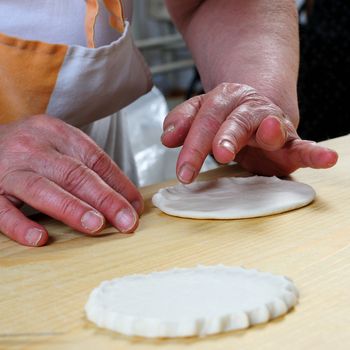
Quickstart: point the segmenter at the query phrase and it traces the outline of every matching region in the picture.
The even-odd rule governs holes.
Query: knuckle
[[[203,151],[199,149],[195,148],[191,148],[187,150],[187,151],[190,157],[194,162],[194,163],[198,163],[203,162],[207,155],[206,152]]]
[[[85,135],[84,133],[75,127],[71,125],[70,125],[63,121],[58,119],[59,118],[50,118],[55,121],[49,125],[51,126],[51,127],[54,133],[67,137],[72,130],[75,131],[79,130],[81,133],[81,134]]]
[[[207,114],[202,120],[201,123],[201,127],[202,131],[206,133],[207,135],[216,134],[216,133],[219,129],[221,125],[221,123],[215,116],[211,114]]]
[[[252,112],[252,114],[260,116],[265,116],[268,114],[274,114],[275,116],[279,116],[283,117],[283,113],[281,109],[276,105],[267,97],[258,93],[257,91],[251,88],[250,90],[245,91],[242,95],[241,105],[246,105]]]
[[[104,169],[109,165],[109,159],[102,150],[98,149],[92,149],[92,147],[91,147],[88,152],[87,163],[88,167],[95,171],[99,170]]]
[[[87,168],[84,164],[80,163],[72,163],[65,171],[64,170],[62,175],[63,177],[62,181],[65,187],[68,191],[76,190],[81,187],[85,183],[87,176]]]
[[[42,170],[51,167],[54,160],[53,156],[50,152],[49,153],[47,148],[45,149],[41,147],[35,147],[24,159],[22,168],[26,169],[40,173],[42,173]]]
[[[250,90],[248,91],[244,91],[241,96],[241,99],[240,104],[242,105],[244,104],[250,107],[250,108],[258,110],[258,109],[265,108],[271,105],[271,102],[269,101],[263,96],[259,94],[254,90]]]
[[[41,123],[45,121],[47,116],[44,114],[38,114],[36,115],[32,115],[30,116],[25,120],[29,123],[37,123],[41,122]]]
[[[233,130],[235,132],[241,134],[246,134],[250,135],[255,131],[254,128],[253,117],[247,109],[248,108],[240,108],[240,110],[235,112],[235,113],[230,115],[228,118],[231,122],[232,120],[236,126]]]
[[[13,168],[12,170],[13,164],[13,159],[6,158],[0,160],[0,183],[1,185],[8,175],[8,173],[10,173],[15,170]]]
[[[9,207],[3,207],[1,208],[0,209],[0,222],[6,222],[7,220],[8,215],[12,212],[13,208]]]
[[[43,114],[38,114],[40,115],[34,115],[27,118],[25,122],[29,124],[30,126],[41,129],[41,128],[45,128],[53,122],[55,118],[53,118]]]
[[[3,169],[0,165],[0,195],[3,195],[7,193],[7,190],[12,181],[11,181],[15,176],[16,171],[15,170],[7,169]]]
[[[56,134],[61,135],[65,135],[67,132],[67,128],[68,128],[72,127],[66,123],[58,118],[53,117],[45,114],[39,114],[41,115],[36,115],[29,118],[28,117],[28,122],[30,123],[32,127],[38,130],[45,131],[49,131]]]
[[[197,111],[200,107],[203,96],[204,95],[199,95],[191,98],[184,102],[186,104],[186,108],[188,106],[190,107],[188,107],[191,112],[193,111]]]
[[[78,200],[72,200],[72,199],[68,197],[64,197],[59,201],[58,206],[57,204],[59,214],[63,217],[68,218],[74,216],[75,213],[79,213],[80,205],[79,206]]]
[[[31,191],[35,197],[40,197],[43,190],[42,183],[42,178],[39,176],[28,176],[25,181],[25,187],[31,190]]]
[[[111,208],[116,207],[116,202],[117,204],[118,200],[116,197],[116,194],[111,191],[109,192],[105,192],[101,194],[96,198],[95,203],[96,208]]]
[[[55,118],[46,114],[39,114],[28,117],[28,121],[30,121],[39,124],[45,124],[49,122],[55,122],[57,118]]]
[[[215,93],[224,94],[228,92],[228,90],[232,89],[232,88],[231,84],[230,84],[226,82],[223,82],[221,83],[214,88],[213,91]]]
[[[258,93],[254,88],[250,86],[245,84],[229,83],[222,83],[216,87],[213,91],[213,95],[217,97],[219,101],[221,100],[233,106],[239,106],[248,102],[261,101],[261,97]]]
[[[104,153],[104,151],[98,149],[97,151],[92,152],[90,157],[88,159],[88,167],[94,171],[101,177],[107,181],[109,180],[116,175],[115,169],[116,171],[115,165],[111,159]]]
[[[184,119],[188,119],[193,120],[195,117],[201,106],[203,97],[205,95],[200,95],[191,98],[176,107],[171,111],[169,113],[165,119],[163,125],[165,125],[173,121],[181,120]]]
[[[231,95],[242,85],[236,83],[222,82],[214,89],[215,92],[219,92],[220,94]]]
[[[234,94],[235,95],[242,95],[247,96],[251,95],[256,94],[256,90],[252,87],[248,85],[244,84],[232,83],[222,83],[218,86],[219,90],[230,95]]]

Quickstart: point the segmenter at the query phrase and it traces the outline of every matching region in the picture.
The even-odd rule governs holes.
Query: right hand
[[[191,183],[198,175],[207,155],[211,153],[219,163],[226,164],[234,160],[251,173],[267,176],[286,176],[298,169],[304,167],[310,167],[315,169],[332,167],[337,161],[338,157],[337,153],[313,142],[301,140],[296,131],[298,116],[289,117],[285,115],[280,107],[275,104],[267,97],[248,85],[232,83],[222,83],[212,90],[202,95],[196,96],[178,106],[168,114],[164,122],[163,144],[168,147],[174,147],[183,146],[177,161],[177,177],[183,183]]]
[[[121,232],[132,232],[137,228],[139,217],[143,209],[143,198],[137,189],[112,160],[84,133],[58,119],[43,115],[37,115],[23,120],[0,126],[0,231],[18,243],[29,246],[42,246],[48,241],[48,233],[44,227],[26,217],[18,208],[22,202],[68,225],[78,231],[91,235],[96,235],[104,228],[106,220]]]

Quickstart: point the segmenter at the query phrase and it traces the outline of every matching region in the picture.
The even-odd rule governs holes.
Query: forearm
[[[294,0],[197,0],[191,1],[187,0],[167,1],[168,7],[176,24],[183,35],[192,53],[201,76],[204,87],[207,91],[224,82],[240,83],[249,85],[268,97],[285,111],[296,125],[298,121],[298,113],[296,89],[299,55],[297,14]]]

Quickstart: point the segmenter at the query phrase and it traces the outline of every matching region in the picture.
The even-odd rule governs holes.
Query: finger
[[[282,120],[277,117],[273,116],[268,116],[263,119],[258,128],[255,135],[255,140],[258,146],[263,149],[269,151],[274,151],[279,149],[283,147],[288,138],[288,133],[284,125]],[[297,136],[295,132],[295,139]]]
[[[299,139],[291,141],[285,152],[288,154],[288,158],[290,162],[295,168],[304,167],[309,167],[317,169],[325,168],[329,168],[335,165],[338,159],[338,154],[334,151],[310,141],[302,140]],[[283,157],[283,155],[280,156]]]
[[[65,139],[58,141],[56,147],[59,152],[69,156],[72,158],[79,160],[98,175],[103,181],[127,200],[132,205],[139,215],[143,212],[143,199],[136,187],[125,175],[115,163],[111,159],[96,143],[80,130],[68,125],[65,131]]]
[[[205,159],[212,149],[212,144],[215,136],[226,117],[231,113],[234,99],[223,98],[223,94],[214,90],[211,94],[207,94],[195,118],[189,131],[178,158],[177,165],[177,175],[179,180],[183,183],[190,183],[196,178]]]
[[[164,131],[161,137],[161,140],[164,145],[171,148],[178,147],[182,145],[200,108],[202,103],[203,95],[199,95],[192,98],[179,105],[172,110],[165,119],[163,125],[163,129]]]
[[[271,104],[267,101],[261,101],[248,98],[245,102],[233,110],[222,125],[215,138],[212,146],[215,159],[221,163],[227,163],[233,160],[240,150],[247,145],[258,147],[267,150],[275,150],[281,148],[287,140],[289,136],[283,122],[284,118],[282,112],[278,107]],[[271,115],[273,111],[276,116]]]
[[[0,196],[0,231],[13,240],[23,245],[30,246],[40,246],[45,245],[48,239],[48,234],[45,228],[34,222],[30,220],[19,210],[6,198],[4,196]]]
[[[134,209],[125,198],[113,189],[107,184],[92,170],[75,159],[57,153],[52,159],[56,160],[47,166],[41,169],[41,174],[57,184],[68,192],[90,205],[103,215],[112,225],[124,231],[132,230],[135,225],[135,214]],[[122,176],[119,181],[122,182]]]
[[[246,169],[251,172],[267,176],[275,175],[280,176],[285,176],[293,172],[299,168],[305,167],[309,167],[317,169],[325,168],[329,168],[336,164],[338,157],[336,152],[310,141],[296,139],[289,142],[280,150],[271,152],[255,148],[248,146],[238,153],[236,160]]]
[[[17,172],[8,176],[3,179],[3,185],[9,194],[16,197],[38,210],[60,221],[81,232],[93,235],[98,233],[104,227],[105,221],[101,213],[100,213],[90,206],[64,190],[54,183],[47,179],[34,173],[28,172]]]

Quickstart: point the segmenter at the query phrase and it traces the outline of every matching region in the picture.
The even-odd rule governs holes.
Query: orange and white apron
[[[151,89],[152,84],[148,67],[133,42],[128,19],[131,19],[131,1],[109,0],[0,0],[0,123],[6,123],[32,115],[44,113],[57,117],[84,130],[102,146],[127,174],[135,180],[135,172],[129,155],[127,135],[123,134],[125,129],[115,113]]]

